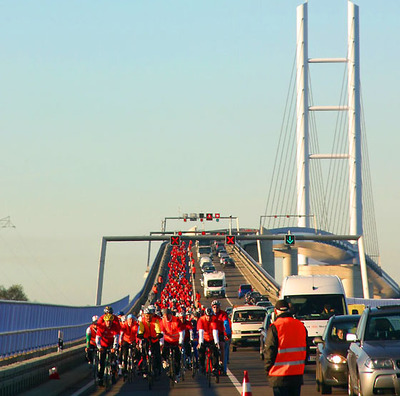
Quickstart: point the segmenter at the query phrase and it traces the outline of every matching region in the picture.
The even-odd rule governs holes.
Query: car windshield
[[[335,315],[343,315],[345,312],[345,301],[343,295],[323,295],[320,294],[316,295],[311,295],[291,296],[285,297],[291,307],[291,311],[295,315],[297,319],[310,320],[326,320]]]
[[[251,290],[251,285],[241,285],[240,287],[241,291]]]
[[[259,322],[263,322],[265,318],[266,314],[266,310],[251,310],[245,311],[247,310],[236,311],[234,314],[233,318],[233,322],[241,322],[246,323]]]
[[[400,313],[393,313],[395,314],[390,314],[375,316],[371,316],[368,320],[365,332],[364,341],[371,341],[396,340],[396,341],[400,340]]]
[[[347,334],[355,334],[356,332],[357,327],[358,323],[358,320],[351,320],[353,321],[342,322],[344,321],[337,322],[332,324],[331,330],[329,334],[329,338],[331,341],[338,342],[346,342],[351,343],[348,341],[346,341],[346,338]]]
[[[223,285],[223,280],[221,279],[216,279],[212,280],[209,280],[208,283],[208,287],[222,287]]]

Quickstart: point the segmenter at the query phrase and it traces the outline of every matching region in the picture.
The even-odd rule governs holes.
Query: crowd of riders
[[[200,293],[194,294],[192,284],[194,261],[192,251],[192,240],[186,245],[183,241],[180,246],[174,246],[171,251],[166,282],[160,275],[153,290],[156,300],[153,304],[141,308],[137,318],[131,314],[125,316],[122,311],[115,314],[110,306],[106,307],[101,317],[93,316],[92,323],[88,328],[86,334],[86,353],[89,364],[93,363],[93,354],[98,353],[99,358],[98,385],[103,386],[106,351],[110,351],[113,358],[117,374],[126,378],[127,359],[129,348],[132,348],[132,355],[139,372],[143,366],[146,355],[150,350],[155,359],[155,374],[160,376],[162,368],[167,368],[169,360],[169,354],[174,352],[175,382],[179,382],[180,378],[181,357],[188,360],[184,364],[189,364],[192,352],[195,357],[196,366],[201,372],[205,372],[205,351],[208,346],[212,352],[213,374],[218,370],[221,375],[226,375],[231,326],[227,313],[221,309],[220,303],[217,299],[211,303],[211,307],[204,308],[200,302]]]

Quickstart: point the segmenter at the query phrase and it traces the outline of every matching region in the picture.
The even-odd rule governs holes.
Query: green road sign
[[[295,236],[290,234],[286,234],[285,237],[285,244],[289,246],[291,246],[295,245]]]

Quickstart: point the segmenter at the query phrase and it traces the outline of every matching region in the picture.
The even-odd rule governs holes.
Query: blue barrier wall
[[[74,341],[84,337],[87,326],[91,323],[91,319],[93,315],[101,316],[104,312],[105,305],[111,305],[115,312],[125,309],[131,305],[129,302],[129,296],[118,301],[100,306],[93,306],[77,307],[36,303],[0,300],[0,358],[7,357],[51,346],[58,345],[58,332],[60,329],[63,333],[63,341],[66,342]],[[137,295],[134,300],[137,300]]]

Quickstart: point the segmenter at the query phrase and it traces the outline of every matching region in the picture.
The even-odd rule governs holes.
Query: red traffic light
[[[236,243],[236,237],[232,235],[226,235],[225,239],[225,243],[228,245],[235,245]]]
[[[220,218],[220,213],[215,213],[214,216],[217,220],[218,219]]]

